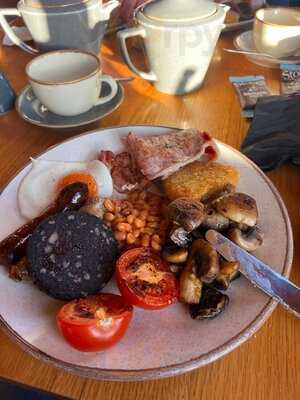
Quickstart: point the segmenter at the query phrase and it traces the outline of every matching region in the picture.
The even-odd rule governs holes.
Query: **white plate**
[[[269,68],[280,68],[280,64],[293,64],[300,63],[300,56],[296,56],[290,57],[286,59],[271,59],[271,58],[258,55],[245,55],[250,61],[258,65]],[[257,51],[253,39],[253,31],[249,30],[238,35],[234,40],[234,45],[237,49],[247,51]]]
[[[27,351],[39,358],[70,371],[93,378],[111,380],[139,380],[169,376],[189,371],[213,361],[231,351],[251,336],[271,314],[277,304],[243,278],[233,283],[229,291],[230,303],[225,312],[215,319],[207,321],[196,321],[191,319],[185,306],[179,303],[161,311],[144,311],[137,308],[130,327],[124,339],[116,346],[102,353],[82,353],[70,348],[57,331],[55,323],[55,314],[61,303],[52,299],[40,291],[32,283],[17,283],[8,278],[6,268],[0,267],[0,319],[7,332]],[[250,161],[237,151],[222,143],[218,143],[222,161],[232,164],[240,170],[241,178],[239,189],[250,194],[257,199],[265,239],[264,244],[256,253],[259,258],[273,266],[276,271],[288,276],[290,271],[292,255],[292,236],[290,224],[286,210],[279,195],[265,175]],[[66,141],[50,149],[41,155],[40,159],[74,161],[92,160],[100,149],[122,150],[121,137],[131,132],[140,135],[162,134],[168,132],[170,128],[151,126],[130,126],[95,131]],[[19,214],[16,195],[20,181],[30,168],[28,164],[24,169],[15,176],[4,190],[0,198],[0,240],[25,222]],[[111,282],[105,291],[116,290]]]

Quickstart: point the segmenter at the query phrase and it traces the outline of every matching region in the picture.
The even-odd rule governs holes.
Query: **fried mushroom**
[[[204,237],[204,231],[201,225],[201,227],[198,228],[191,233],[193,240],[200,239],[200,238],[203,239]]]
[[[208,198],[204,203],[207,204],[209,204],[219,199],[224,196],[235,192],[235,186],[231,184],[226,184],[221,190],[217,190],[217,191],[213,193],[213,195]]]
[[[226,195],[217,200],[212,204],[216,211],[221,214],[226,218],[238,224],[246,225],[248,227],[253,227],[256,225],[258,217],[258,212],[256,202],[253,198],[246,194],[242,193],[233,193]]]
[[[188,247],[192,240],[192,238],[188,232],[182,227],[180,227],[174,226],[171,231],[170,234],[170,238],[173,243],[180,247]]]
[[[257,226],[247,230],[246,232],[242,232],[240,229],[236,228],[231,228],[227,233],[227,237],[243,249],[249,252],[251,252],[255,251],[258,247],[262,245],[263,241],[263,236]]]
[[[200,300],[202,288],[202,283],[193,270],[191,262],[190,264],[189,262],[183,271],[180,276],[180,294],[179,299],[183,302],[189,304],[198,304]]]
[[[191,317],[198,320],[204,319],[213,318],[217,316],[224,310],[227,305],[229,301],[228,296],[211,287],[204,285],[202,289],[202,293],[201,298],[199,303],[191,305],[189,309]]]
[[[228,229],[230,223],[229,219],[225,217],[214,209],[214,208],[208,206],[207,208],[206,206],[206,213],[203,221],[201,227],[205,229],[205,230],[212,229],[218,231],[223,231],[227,229]]]
[[[168,208],[169,210],[169,217],[172,222],[184,228],[187,232],[191,232],[201,225],[205,215],[204,206],[200,201],[192,199],[184,198],[179,198],[170,203]]]
[[[179,277],[182,272],[184,268],[184,264],[169,264],[169,265],[171,272],[173,272],[178,279]]]
[[[188,250],[185,248],[180,247],[175,245],[169,245],[164,247],[162,255],[165,260],[172,264],[177,264],[184,263],[187,261],[188,255]]]
[[[236,279],[240,276],[239,267],[239,261],[234,261],[232,262],[222,259],[220,261],[220,271],[218,275],[213,283],[213,286],[221,290],[227,290],[229,287],[231,282]]]
[[[211,283],[215,279],[219,272],[219,257],[217,253],[213,248],[205,239],[199,239],[194,241],[191,247],[190,255],[187,262],[193,265],[193,269],[202,282]]]
[[[198,239],[193,242],[189,254],[186,265],[180,277],[180,300],[189,304],[198,304],[200,300],[202,287],[203,283],[209,283],[214,281],[219,272],[219,257],[217,253],[208,242],[203,239]]]

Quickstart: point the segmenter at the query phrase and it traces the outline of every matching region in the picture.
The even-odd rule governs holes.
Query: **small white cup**
[[[44,106],[54,113],[63,116],[73,116],[81,114],[90,110],[93,106],[103,104],[109,101],[117,94],[118,88],[116,81],[111,77],[102,75],[101,65],[98,57],[91,53],[77,50],[61,50],[47,53],[37,57],[27,64],[26,69],[26,73],[31,86],[35,95]],[[107,96],[99,97],[101,92],[101,87],[103,80],[109,84],[111,91]]]
[[[261,9],[256,12],[255,17],[253,31],[253,38],[256,49],[260,52],[265,53],[277,58],[284,58],[295,54],[300,48],[300,12],[294,9],[285,7],[271,7],[269,8]]]

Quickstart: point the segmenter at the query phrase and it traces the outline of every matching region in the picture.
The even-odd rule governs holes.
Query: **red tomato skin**
[[[101,322],[99,319],[81,320],[76,319],[72,321],[67,317],[71,316],[66,311],[69,304],[73,303],[72,301],[61,308],[57,315],[56,319],[58,327],[64,338],[71,346],[80,351],[87,352],[95,352],[104,350],[114,345],[123,337],[127,330],[133,315],[133,308],[127,305],[127,309],[120,315],[108,316],[111,323],[108,325],[101,326]],[[108,294],[107,296],[112,296],[122,298],[119,296]]]
[[[57,322],[63,336],[70,345],[80,351],[87,352],[95,352],[104,350],[112,346],[121,340],[127,330],[133,314],[128,313],[126,317],[122,319],[117,319],[113,320],[112,325],[109,329],[99,327],[99,323],[95,322],[89,325],[83,326],[70,324],[57,317]]]
[[[150,303],[145,299],[135,294],[127,285],[125,280],[123,279],[121,269],[123,265],[119,260],[122,260],[122,258],[134,259],[136,255],[138,255],[146,249],[142,248],[136,248],[129,250],[122,255],[117,262],[116,267],[116,281],[120,292],[122,296],[126,302],[135,306],[148,310],[159,310],[164,308],[168,306],[177,301],[179,292],[177,282],[175,276],[174,279],[176,290],[176,295],[166,301],[163,297],[160,301],[159,299],[154,303]]]
[[[166,304],[159,304],[155,305],[147,303],[146,303],[132,292],[127,286],[124,280],[123,280],[117,273],[116,278],[117,285],[122,296],[123,298],[124,296],[125,301],[134,306],[145,309],[146,310],[159,310],[164,308],[173,303],[178,299],[174,298],[170,303]]]

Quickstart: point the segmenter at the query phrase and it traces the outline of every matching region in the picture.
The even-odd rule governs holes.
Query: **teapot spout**
[[[120,3],[118,0],[112,0],[108,2],[104,4],[103,4],[100,10],[100,20],[108,20],[110,17],[111,12],[117,7],[121,4]]]

